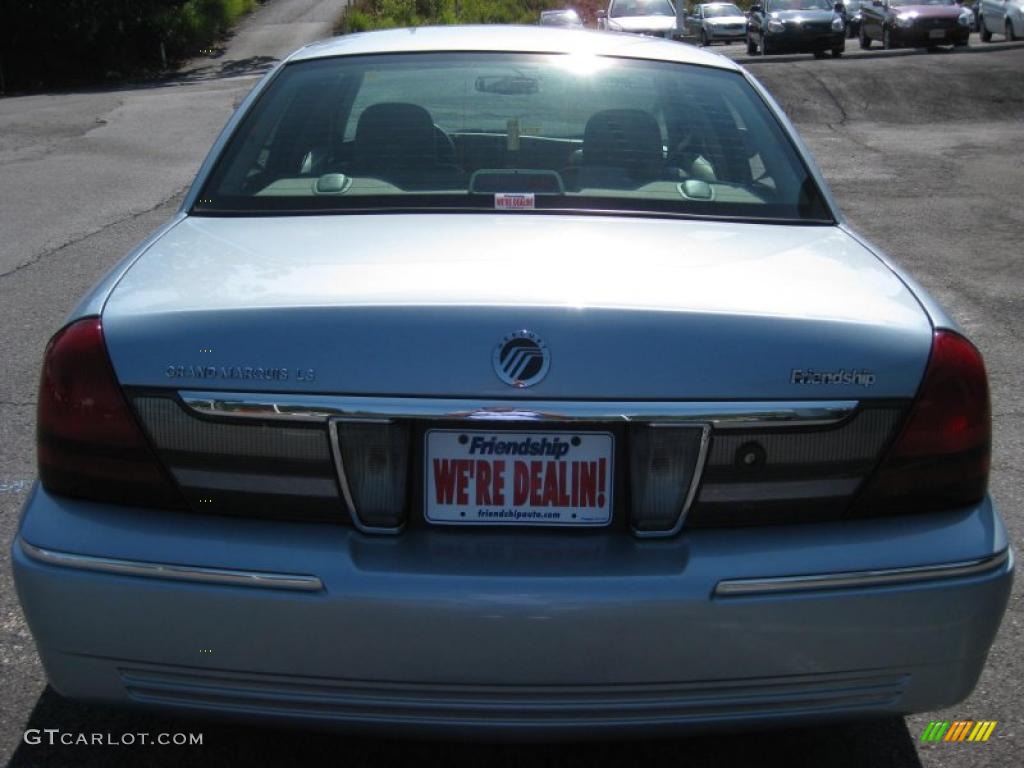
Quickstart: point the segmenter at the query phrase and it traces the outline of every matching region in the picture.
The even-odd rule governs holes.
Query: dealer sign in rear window
[[[429,430],[425,440],[425,517],[431,522],[443,524],[475,524],[573,526],[599,526],[611,521],[614,441],[612,434],[592,432],[493,432],[469,430]]]

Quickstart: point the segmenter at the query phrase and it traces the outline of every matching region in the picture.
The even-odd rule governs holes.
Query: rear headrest
[[[378,103],[368,107],[362,112],[357,125],[354,150],[356,162],[361,165],[385,166],[403,166],[436,163],[435,132],[433,120],[429,112],[421,106],[409,103]]]
[[[584,131],[582,165],[616,167],[634,171],[645,170],[663,163],[663,149],[660,129],[654,117],[646,111],[635,109],[612,109],[596,113],[588,121]]]

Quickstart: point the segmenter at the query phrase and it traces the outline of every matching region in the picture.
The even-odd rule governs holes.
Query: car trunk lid
[[[187,217],[142,255],[116,287],[102,312],[106,339],[118,378],[127,386],[436,397],[713,400],[747,399],[904,398],[914,395],[930,350],[931,324],[912,294],[888,267],[839,228],[593,216],[435,215],[242,218]],[[512,388],[498,377],[492,361],[496,345],[510,333],[526,329],[546,343],[552,363],[545,378],[529,388]]]

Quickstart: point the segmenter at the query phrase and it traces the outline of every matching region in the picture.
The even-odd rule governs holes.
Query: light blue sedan
[[[130,254],[81,302],[47,347],[38,403],[39,480],[28,500],[11,555],[18,593],[52,686],[64,696],[179,711],[436,734],[568,737],[786,723],[932,710],[960,702],[976,684],[1007,603],[1014,563],[1005,528],[987,491],[991,436],[988,387],[981,355],[933,299],[845,222],[807,150],[768,92],[730,60],[668,40],[532,27],[402,29],[333,39],[301,49],[258,84],[223,131],[177,214]]]

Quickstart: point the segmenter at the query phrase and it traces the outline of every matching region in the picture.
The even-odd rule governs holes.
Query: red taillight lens
[[[39,477],[45,488],[55,493],[96,500],[164,507],[183,506],[179,495],[153,453],[119,387],[106,350],[100,319],[92,316],[78,321],[57,332],[47,347],[39,391],[37,429]]]
[[[973,345],[957,333],[941,330],[934,334],[931,355],[921,387],[902,430],[861,493],[853,511],[855,517],[951,509],[976,503],[986,494],[990,462],[991,422],[988,383],[982,356]]]

